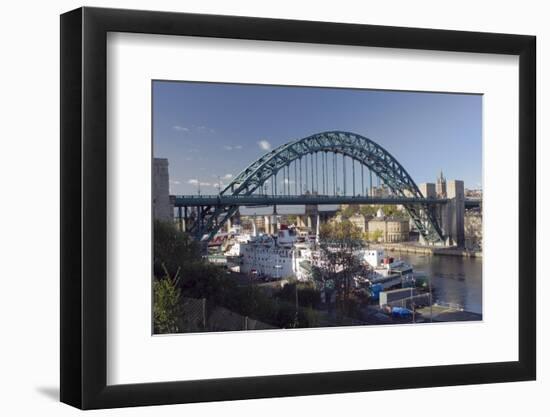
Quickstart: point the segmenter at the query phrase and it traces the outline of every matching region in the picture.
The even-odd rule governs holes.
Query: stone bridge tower
[[[450,201],[442,208],[445,210],[447,219],[445,223],[446,234],[449,236],[451,245],[456,245],[460,247],[464,247],[464,225],[465,203],[464,182],[460,180],[450,180],[447,184],[447,197]]]
[[[452,180],[446,181],[441,174],[436,183],[428,183],[420,184],[419,188],[424,197],[427,198],[448,198],[448,203],[436,206],[436,217],[444,235],[445,239],[445,244],[451,246],[455,245],[460,247],[464,246],[464,221],[465,203],[464,182],[460,180]],[[445,197],[440,194],[444,192]]]
[[[152,186],[153,188],[152,192],[153,196],[153,220],[173,221],[174,217],[173,212],[173,206],[171,203],[169,193],[169,181],[168,160],[164,158],[154,158],[153,163],[153,182]]]

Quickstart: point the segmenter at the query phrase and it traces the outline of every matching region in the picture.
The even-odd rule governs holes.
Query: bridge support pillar
[[[183,222],[182,208],[180,205],[178,208],[178,227],[180,232],[182,232],[184,231]]]
[[[316,219],[316,244],[319,244],[320,240],[320,224],[321,222],[319,213],[318,212]]]
[[[188,222],[188,208],[186,205],[184,208],[184,222],[183,220],[184,231],[187,232],[188,230],[189,225]]]
[[[252,220],[252,224],[253,232],[252,236],[255,237],[258,235],[257,231],[256,220],[256,216],[254,216]]]

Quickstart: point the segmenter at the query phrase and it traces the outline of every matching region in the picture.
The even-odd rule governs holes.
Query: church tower
[[[445,198],[447,197],[447,193],[446,180],[443,174],[442,170],[441,170],[436,182],[436,194],[438,198]]]

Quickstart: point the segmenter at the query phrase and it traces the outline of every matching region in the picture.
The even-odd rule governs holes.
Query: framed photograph
[[[531,36],[226,16],[93,8],[81,8],[61,15],[61,402],[87,409],[533,380],[536,376],[535,37]]]

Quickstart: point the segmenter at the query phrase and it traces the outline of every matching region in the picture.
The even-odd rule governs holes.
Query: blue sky
[[[154,156],[168,158],[172,194],[197,194],[199,181],[202,194],[216,194],[218,179],[225,185],[247,166],[270,149],[290,141],[323,131],[334,130],[350,131],[368,137],[385,148],[405,167],[416,183],[433,182],[441,169],[448,179],[463,179],[467,188],[481,188],[482,162],[482,95],[424,93],[305,87],[288,87],[232,84],[153,81],[153,142]]]

